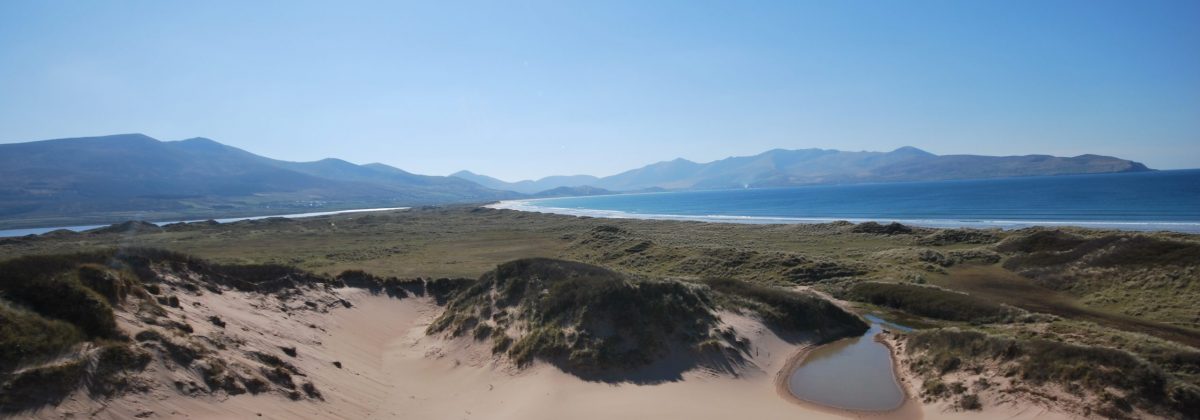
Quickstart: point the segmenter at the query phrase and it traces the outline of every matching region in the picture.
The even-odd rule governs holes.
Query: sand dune
[[[220,355],[233,360],[248,349],[272,350],[282,347],[296,347],[296,356],[288,360],[321,392],[321,399],[292,400],[278,394],[187,396],[168,385],[180,375],[168,366],[153,365],[145,372],[153,381],[150,390],[103,401],[79,392],[60,404],[31,414],[37,418],[183,418],[206,419],[250,418],[415,419],[556,419],[668,418],[713,419],[839,418],[863,416],[802,405],[777,393],[776,378],[791,356],[802,350],[803,344],[787,343],[754,319],[724,312],[721,319],[753,342],[750,360],[734,375],[698,369],[685,372],[679,380],[653,384],[587,382],[542,362],[520,370],[469,339],[450,340],[425,335],[425,328],[442,310],[429,298],[396,299],[350,287],[324,291],[310,291],[306,299],[330,303],[345,299],[352,307],[330,306],[330,310],[281,310],[261,295],[231,291],[219,295],[181,296],[180,310],[190,319],[216,315],[227,322],[223,332],[243,341],[241,349]],[[1042,418],[1051,413],[994,407],[985,412],[959,413],[913,403],[908,410],[866,416],[880,418]],[[209,334],[217,326],[196,323],[196,335]],[[126,325],[135,321],[122,317]]]

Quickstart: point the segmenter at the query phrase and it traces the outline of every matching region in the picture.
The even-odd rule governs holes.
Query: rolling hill
[[[1111,157],[1087,154],[1073,157],[1059,157],[1044,155],[1007,156],[937,155],[912,147],[903,147],[889,152],[843,151],[826,149],[772,150],[753,156],[733,157],[706,163],[699,163],[683,159],[660,162],[602,178],[582,176],[568,177],[549,177],[534,181],[508,183],[492,178],[463,171],[451,176],[468,179],[496,189],[516,190],[534,184],[539,188],[590,186],[615,191],[634,191],[652,188],[675,189],[714,189],[795,186],[799,185],[942,180],[1149,171],[1142,163]]]
[[[704,164],[676,158],[602,178],[587,175],[557,176],[512,183],[462,170],[447,177],[419,175],[379,163],[360,165],[333,158],[310,162],[291,162],[264,157],[205,138],[163,142],[139,133],[107,136],[50,140],[0,145],[0,228],[109,223],[128,219],[164,220],[213,218],[372,207],[383,207],[490,201],[515,198],[605,194],[613,192],[770,187],[819,184],[937,180],[1142,171],[1150,170],[1140,163],[1099,155],[1060,157],[1041,155],[1014,156],[936,155],[907,146],[890,152],[851,152],[825,149],[773,150],[752,156],[732,157]]]
[[[155,220],[282,213],[294,210],[333,209],[372,206],[405,206],[504,199],[520,196],[511,192],[493,190],[459,178],[417,175],[382,164],[358,165],[334,158],[312,162],[290,162],[271,159],[203,138],[163,142],[139,133],[108,136],[62,139],[0,145],[0,226],[37,226],[81,222],[107,222],[132,218]]]
[[[561,176],[551,176],[535,180],[525,180],[511,183],[485,175],[477,174],[464,169],[449,176],[464,179],[486,187],[494,189],[512,191],[527,194],[536,194],[562,187],[579,187],[593,185],[599,181],[598,177],[587,175]]]

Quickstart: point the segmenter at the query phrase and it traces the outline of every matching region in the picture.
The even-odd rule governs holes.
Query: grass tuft
[[[995,323],[1012,322],[1022,314],[1021,310],[998,304],[966,294],[918,285],[871,282],[861,282],[850,287],[846,294],[847,299],[900,310],[917,315],[946,320],[976,323]]]

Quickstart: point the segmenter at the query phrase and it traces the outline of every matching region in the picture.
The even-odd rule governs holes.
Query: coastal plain
[[[54,401],[5,413],[33,417],[348,418],[788,418],[1033,418],[1064,417],[1193,418],[1200,396],[1200,309],[1193,303],[1200,298],[1200,242],[1194,234],[1136,233],[1066,228],[1018,230],[933,229],[871,223],[757,225],[572,217],[462,205],[293,219],[276,218],[220,224],[202,222],[162,226],[133,222],[85,233],[58,231],[38,236],[0,239],[5,262],[100,251],[139,272],[136,261],[147,261],[155,282],[129,281],[129,289],[155,288],[142,298],[167,302],[152,311],[132,297],[112,300],[117,332],[105,341],[89,337],[67,354],[128,342],[136,350],[163,354],[125,373],[134,385],[106,395],[81,387]],[[536,273],[521,277],[520,264],[562,261],[570,278],[604,275],[638,290],[665,283],[686,285],[677,293],[695,293],[712,320],[691,337],[663,344],[668,347],[689,343],[734,358],[692,361],[673,348],[654,353],[645,364],[589,373],[541,352],[563,342],[533,340],[530,361],[512,356],[523,353],[501,349],[494,328],[542,332],[546,319],[522,316],[529,307],[547,313],[536,294],[524,297],[502,318],[503,304],[482,305],[476,297],[509,294],[497,276],[541,282]],[[848,412],[795,401],[779,381],[807,350],[848,333],[817,334],[810,326],[786,328],[771,319],[781,300],[812,309],[811,295],[856,315],[873,315],[915,328],[912,332],[889,331],[880,338],[892,350],[897,375],[911,400],[900,410],[877,413]],[[286,267],[287,287],[271,286],[278,278],[239,287],[252,270],[228,267]],[[4,378],[56,364],[56,360],[27,361]],[[562,348],[573,357],[600,357],[607,348],[571,348]],[[198,350],[185,364],[170,349],[191,342]],[[259,372],[289,372],[286,383],[264,373],[267,384],[253,382]],[[263,386],[261,393],[243,389],[248,382]],[[470,291],[492,280],[495,290]],[[564,290],[572,300],[590,296]],[[544,284],[552,297],[558,285]]]

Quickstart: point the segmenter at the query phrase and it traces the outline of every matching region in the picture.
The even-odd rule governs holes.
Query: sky
[[[381,162],[417,173],[441,175],[465,169],[511,181],[560,174],[608,175],[650,163],[681,157],[700,162],[775,149],[821,148],[888,151],[908,144],[939,154],[1105,154],[1136,160],[1158,169],[1200,168],[1200,4],[1193,0],[1107,1],[665,1],[304,2],[300,1],[7,1],[0,2],[0,143],[138,132],[163,140],[206,137],[268,157],[299,161],[335,157],[358,163]]]

